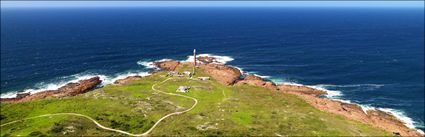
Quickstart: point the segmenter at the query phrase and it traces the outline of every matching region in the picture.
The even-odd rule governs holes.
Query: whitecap
[[[240,70],[242,74],[246,75],[250,75],[251,74],[258,77],[265,79],[269,79],[272,77],[270,76],[260,75],[256,72],[254,71],[246,72],[242,71],[242,69],[238,67],[234,67]]]
[[[16,91],[9,91],[11,92],[0,93],[0,98],[12,98],[16,97],[16,96],[18,92]]]
[[[137,64],[140,65],[145,66],[147,68],[152,69],[156,68],[156,65],[155,67],[154,62],[144,61],[138,61]]]
[[[404,111],[388,108],[377,108],[377,109],[391,114],[396,117],[396,118],[400,120],[408,127],[412,129],[415,129],[422,134],[424,134],[424,132],[422,130],[418,129],[416,129],[415,124],[416,122],[411,119],[410,117],[406,116],[405,112],[402,112]]]
[[[253,75],[261,78],[268,79],[271,77],[269,76],[262,76],[264,75],[253,74]]]
[[[370,110],[376,110],[376,108],[370,105],[366,104],[358,104],[361,108],[363,111],[363,112],[367,114],[367,111]]]
[[[319,90],[324,91],[327,93],[325,96],[330,99],[338,99],[341,101],[341,99],[339,99],[342,95],[343,95],[341,91],[337,90],[331,90],[327,89],[322,85],[315,85],[309,86],[311,85],[305,85],[305,86],[315,89]],[[343,100],[344,102],[348,102],[347,100]]]
[[[327,88],[351,88],[362,87],[371,88],[375,89],[380,88],[386,85],[384,84],[356,84],[340,85],[324,84],[320,84],[317,86],[319,86]]]

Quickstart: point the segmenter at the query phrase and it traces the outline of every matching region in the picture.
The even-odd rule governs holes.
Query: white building
[[[168,72],[169,75],[174,75],[178,74],[178,72],[172,71]]]
[[[179,86],[177,90],[176,91],[176,92],[180,92],[185,93],[189,92],[190,87],[186,86]]]
[[[203,81],[208,80],[211,78],[209,77],[198,77],[198,79]]]
[[[192,73],[189,71],[184,71],[183,74],[187,76],[191,76]]]

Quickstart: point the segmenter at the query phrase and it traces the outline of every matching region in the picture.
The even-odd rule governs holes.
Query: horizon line
[[[424,1],[1,1],[1,8],[68,8],[87,7],[85,8],[94,7],[378,7],[405,7],[420,8],[424,8]]]

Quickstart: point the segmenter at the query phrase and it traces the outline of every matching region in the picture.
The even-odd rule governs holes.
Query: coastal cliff
[[[132,81],[138,80],[142,79],[142,76],[128,76],[128,77],[121,79],[116,80],[114,83],[114,84],[123,85],[124,85]]]
[[[210,57],[197,58],[202,64],[198,67],[220,83],[230,86],[238,86],[246,84],[254,86],[264,87],[264,88],[278,92],[282,92],[295,95],[306,101],[309,104],[320,110],[343,116],[347,118],[367,124],[379,128],[383,129],[392,133],[395,135],[408,136],[424,136],[416,130],[408,127],[400,120],[391,114],[380,110],[370,110],[364,111],[358,104],[345,103],[340,101],[323,98],[320,98],[320,96],[328,94],[324,91],[300,85],[286,85],[284,84],[278,85],[272,82],[257,76],[250,74],[246,75],[243,79],[241,72],[236,68],[222,64],[215,64],[214,62],[215,58]],[[157,67],[163,70],[168,70],[177,68],[180,63],[175,63],[178,61],[168,61],[166,62],[157,62]]]
[[[175,122],[182,122],[184,126],[177,130],[168,130],[166,126],[156,130],[153,135],[172,135],[176,134],[187,135],[201,134],[206,135],[224,135],[220,132],[226,132],[230,135],[280,135],[276,131],[282,131],[287,135],[329,135],[333,136],[340,135],[388,135],[388,131],[391,135],[412,136],[424,136],[414,129],[410,129],[400,120],[389,113],[379,110],[363,110],[359,105],[323,98],[328,92],[301,85],[294,85],[276,84],[271,81],[252,74],[243,74],[238,68],[218,63],[211,56],[198,59],[201,63],[196,68],[197,73],[194,77],[212,77],[212,81],[199,80],[195,78],[182,76],[170,76],[168,71],[182,72],[190,70],[193,66],[192,62],[168,61],[153,62],[161,71],[155,71],[148,77],[132,76],[117,80],[112,84],[99,88],[92,92],[88,92],[102,82],[98,77],[78,81],[77,83],[70,83],[56,90],[50,90],[32,94],[18,94],[17,98],[0,99],[3,108],[19,108],[34,100],[41,99],[40,106],[51,104],[51,102],[41,100],[48,97],[53,97],[53,103],[67,106],[66,100],[70,106],[64,107],[72,112],[84,109],[80,113],[90,112],[98,120],[108,123],[110,127],[119,128],[121,123],[126,131],[139,128],[142,124],[146,131],[154,121],[148,120],[143,118],[157,115],[157,110],[171,112],[181,110],[187,102],[183,102],[179,105],[174,101],[184,101],[180,99],[172,99],[168,96],[163,96],[151,90],[161,90],[173,93],[178,86],[194,84],[187,95],[191,95],[193,91],[195,96],[201,105],[196,108],[204,111],[198,113],[190,114],[182,117],[190,120],[164,121],[171,125]],[[7,118],[15,118],[15,113],[30,113],[30,111],[14,112],[21,109],[1,109],[10,111],[7,113],[1,112],[3,121],[11,121]],[[248,133],[246,134],[237,134],[233,131],[228,131],[229,126],[236,131]],[[191,120],[198,121],[198,125],[191,123],[184,123]],[[212,128],[216,132],[203,132]],[[75,100],[85,103],[69,103]],[[215,124],[209,123],[207,119],[211,119]],[[164,84],[169,78],[171,83]],[[241,125],[248,125],[245,130]],[[141,118],[138,122],[131,120]],[[67,96],[74,96],[76,97],[62,98]],[[90,102],[96,102],[87,107]],[[233,121],[228,124],[224,121]],[[342,116],[340,120],[336,115]],[[257,113],[260,108],[262,113]],[[218,128],[223,123],[224,127]],[[35,109],[38,105],[32,105]],[[314,124],[326,124],[319,126]],[[267,129],[271,132],[263,132]],[[263,119],[267,123],[262,123]],[[139,122],[144,123],[134,125]],[[334,123],[339,124],[334,127]],[[87,94],[76,96],[83,93]],[[115,115],[110,117],[104,116]],[[162,134],[164,132],[169,134]]]
[[[99,77],[94,77],[92,78],[78,81],[77,83],[69,83],[64,86],[63,86],[56,90],[48,90],[39,92],[34,94],[26,93],[17,94],[17,97],[13,98],[0,98],[0,102],[13,103],[15,103],[26,102],[49,97],[57,97],[74,96],[85,93],[94,88],[99,84],[102,82]]]
[[[212,77],[217,80],[221,83],[227,85],[231,85],[235,83],[240,77],[241,76],[241,72],[238,69],[221,64],[202,64],[198,67],[201,69],[206,73]]]

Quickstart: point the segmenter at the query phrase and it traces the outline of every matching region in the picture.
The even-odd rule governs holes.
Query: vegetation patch
[[[192,99],[160,93],[152,90],[152,86],[156,84],[155,88],[165,92],[179,94],[196,98],[198,102],[194,109],[186,113],[169,117],[163,120],[150,134],[154,136],[175,135],[248,136],[274,136],[278,135],[307,136],[384,136],[392,134],[382,130],[332,114],[320,111],[309,105],[301,99],[293,95],[271,91],[264,88],[245,85],[239,86],[225,86],[212,79],[205,81],[185,77],[172,79],[161,84],[166,78],[166,72],[159,72],[124,85],[109,85],[84,94],[72,97],[44,99],[30,102],[11,104],[1,102],[0,125],[13,121],[45,114],[60,113],[76,113],[90,116],[104,126],[136,134],[144,133],[157,121],[162,117],[171,113],[188,109],[195,103]],[[102,129],[86,118],[62,115],[25,120],[0,127],[0,136],[122,136],[123,134]],[[175,90],[180,86],[188,86],[193,87],[186,93],[180,93]],[[176,71],[191,71],[191,67],[183,66]],[[207,75],[197,70],[194,77]]]

